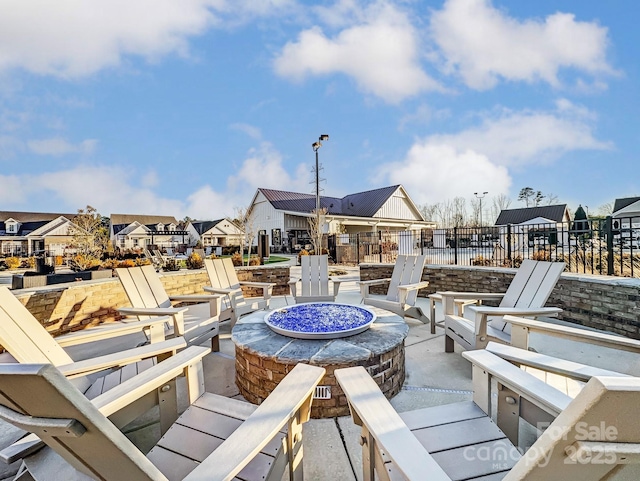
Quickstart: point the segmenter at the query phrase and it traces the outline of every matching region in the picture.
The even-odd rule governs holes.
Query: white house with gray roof
[[[320,196],[320,206],[327,209],[325,233],[348,233],[390,231],[419,231],[423,229],[435,227],[435,223],[425,220],[419,210],[402,185],[395,185],[378,189],[351,194],[340,198],[336,197]],[[258,188],[249,208],[248,213],[249,222],[255,232],[269,235],[270,245],[285,245],[289,246],[310,244],[309,227],[308,219],[314,216],[313,212],[316,206],[316,195],[261,188]]]
[[[6,211],[0,211],[0,255],[11,256],[31,256],[45,251],[52,255],[62,255],[72,239],[70,232],[72,221],[76,214],[46,213]]]
[[[185,229],[189,233],[190,245],[196,245],[199,241],[203,248],[236,245],[240,245],[243,233],[241,229],[231,220],[227,218],[208,221],[196,221],[198,220],[189,221]]]
[[[164,248],[188,244],[189,240],[189,235],[187,231],[181,229],[181,224],[172,216],[121,214],[110,214],[110,240],[114,247],[121,249],[142,249],[152,245]]]

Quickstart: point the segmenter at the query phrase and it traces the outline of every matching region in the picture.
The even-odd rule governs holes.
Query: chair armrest
[[[373,286],[389,283],[392,279],[373,279],[375,280],[360,281],[356,281],[356,284],[359,285],[362,298],[367,298],[370,294],[370,287]]]
[[[333,296],[335,297],[338,295],[341,282],[345,281],[344,280],[332,277],[329,277],[333,285]]]
[[[561,308],[551,307],[529,308],[507,307],[471,306],[467,306],[466,309],[470,312],[474,313],[476,320],[480,316],[485,318],[488,316],[503,316],[507,315],[516,316],[556,316],[563,311]]]
[[[291,292],[291,294],[294,298],[297,297],[297,283],[302,280],[299,278],[291,278],[288,282],[289,287]]]
[[[496,379],[500,383],[526,399],[544,411],[555,417],[561,413],[569,404],[572,398],[546,383],[486,350],[464,351],[461,355],[473,363],[473,366],[489,374],[487,382],[491,383],[490,376]],[[473,400],[483,409],[490,407],[487,402],[479,401]],[[491,389],[484,391],[490,393]],[[476,379],[473,384],[476,386]],[[474,369],[474,373],[479,370]]]
[[[629,375],[599,368],[561,359],[503,344],[490,341],[484,349],[518,366],[529,366],[543,371],[560,375],[581,381],[586,382],[593,376],[607,376],[628,377]]]
[[[149,344],[135,348],[80,361],[79,361],[57,367],[65,376],[70,378],[87,375],[107,369],[133,363],[148,358],[168,353],[175,354],[178,350],[186,347],[186,342],[184,338],[178,337],[161,342]]]
[[[172,295],[168,297],[171,301],[194,302],[209,302],[214,301],[221,297],[220,295],[210,294],[189,294],[185,295]]]
[[[425,479],[425,473],[429,473],[427,478],[435,480],[446,480],[450,479],[407,426],[399,415],[386,398],[368,372],[361,366],[335,370],[335,376],[347,398],[354,423],[362,427],[362,437],[368,441],[372,437],[375,442],[375,446],[367,446],[371,450],[375,450],[377,454],[373,454],[364,462],[371,465],[365,465],[365,471],[377,465],[376,458],[381,450],[385,452],[385,459],[389,459],[402,475],[403,479]]]
[[[608,333],[563,325],[554,324],[547,322],[511,316],[505,316],[504,321],[523,329],[528,333],[533,332],[579,342],[587,343],[600,346],[614,349],[640,353],[640,341]]]
[[[117,308],[118,312],[125,315],[131,315],[162,316],[172,316],[177,314],[186,312],[189,309],[186,307],[182,307],[178,308],[174,307],[156,308],[127,307],[125,308]]]
[[[276,284],[274,283],[257,282],[251,281],[241,281],[238,283],[242,286],[252,287],[255,288],[262,289],[263,294],[262,296],[265,300],[269,300],[272,295],[273,289]]]
[[[443,303],[445,297],[450,297],[462,300],[472,300],[476,299],[481,300],[500,300],[504,297],[505,293],[483,293],[463,292],[445,291],[436,293],[441,295],[443,299]]]
[[[129,322],[123,321],[105,324],[58,336],[55,339],[60,346],[65,347],[117,337],[139,332],[155,326],[162,326],[166,320],[164,319],[150,319],[146,320]]]
[[[110,416],[152,391],[157,389],[186,371],[189,376],[188,367],[194,363],[201,362],[202,358],[210,352],[210,348],[201,346],[191,346],[181,352],[133,377],[104,393],[96,397],[91,401],[100,411],[105,416]],[[30,434],[2,450],[0,454],[0,459],[8,464],[12,463],[29,455],[45,445],[35,434]]]
[[[192,346],[169,358],[159,363],[93,399],[92,402],[105,416],[109,416],[146,394],[162,386],[171,380],[184,373],[188,366],[201,362],[203,357],[211,352],[211,348],[203,346]],[[192,383],[187,382],[188,386]]]
[[[286,376],[257,408],[214,452],[201,462],[185,479],[232,479],[279,433],[281,429],[289,424],[289,429],[299,430],[293,441],[294,445],[301,443],[302,431],[298,425],[308,421],[314,390],[324,375],[326,369],[300,363]],[[295,460],[296,446],[294,446],[290,461]],[[293,464],[289,469],[299,472],[299,468]]]
[[[211,292],[223,295],[228,295],[235,292],[241,291],[241,289],[239,288],[232,289],[230,288],[221,288],[209,286],[204,286],[203,289],[208,292]]]
[[[429,283],[429,281],[422,281],[422,282],[411,284],[398,285],[398,290],[406,291],[417,290],[428,287]]]

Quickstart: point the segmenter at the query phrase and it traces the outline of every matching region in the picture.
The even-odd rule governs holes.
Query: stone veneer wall
[[[54,336],[78,330],[105,322],[112,322],[121,318],[116,309],[130,305],[117,277],[103,280],[77,282],[36,288],[14,290],[13,293],[46,328]],[[162,282],[169,295],[204,293],[202,287],[210,284],[205,271],[201,270],[183,270],[175,272],[160,272]],[[238,268],[237,272],[239,280],[277,283],[272,294],[279,295],[290,293],[288,282],[290,277],[289,266],[272,267],[256,266]],[[256,290],[243,288],[244,296],[251,297],[257,295]]]
[[[563,273],[546,305],[563,309],[560,319],[582,325],[621,334],[634,339],[640,339],[640,279],[582,274]],[[485,267],[426,265],[421,280],[430,281],[429,287],[420,291],[419,296],[424,297],[436,291],[455,291],[504,292],[508,287],[517,269]],[[393,268],[393,264],[360,264],[360,280],[390,278]],[[377,293],[385,294],[384,288],[377,287]]]

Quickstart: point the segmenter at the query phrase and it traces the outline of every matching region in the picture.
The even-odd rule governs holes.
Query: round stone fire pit
[[[298,362],[302,362],[323,367],[327,370],[312,405],[311,415],[315,418],[324,418],[349,415],[347,400],[333,375],[335,369],[360,365],[366,368],[388,398],[400,392],[405,376],[405,361],[404,340],[408,333],[408,326],[401,317],[384,310],[368,307],[363,310],[376,316],[363,332],[338,338],[302,339],[276,332],[264,321],[267,315],[273,320],[274,313],[258,312],[241,318],[231,330],[236,352],[236,383],[243,397],[252,403],[260,404],[283,378]],[[297,306],[291,306],[284,309],[292,309]],[[359,308],[363,306],[349,306]]]
[[[273,331],[286,336],[301,339],[333,339],[355,335],[367,330],[376,319],[376,315],[372,310],[365,307],[334,303],[304,303],[273,310],[265,316],[264,321]]]

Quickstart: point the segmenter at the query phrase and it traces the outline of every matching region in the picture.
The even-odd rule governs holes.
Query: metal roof
[[[134,222],[138,222],[143,225],[149,226],[152,225],[156,225],[160,223],[165,224],[172,224],[178,225],[178,222],[175,217],[171,216],[151,215],[118,214],[111,214],[110,221],[112,225],[117,225],[122,224],[129,225]]]
[[[63,216],[70,220],[71,220],[78,214],[58,213],[47,213],[27,212],[5,211],[0,211],[0,221],[5,221],[9,219],[13,219],[22,223],[29,222],[51,221],[61,216]]]
[[[567,204],[558,204],[560,205],[541,206],[516,209],[507,209],[501,211],[494,225],[520,224],[539,217],[551,220],[557,222],[561,222],[565,219],[564,215],[567,208]]]
[[[326,208],[329,214],[359,217],[373,217],[390,197],[400,186],[392,186],[348,195],[342,198],[320,196],[320,206]],[[276,209],[303,213],[311,213],[316,207],[316,195],[260,188],[259,190]]]
[[[638,201],[640,201],[640,197],[630,197],[626,198],[623,198],[615,199],[613,210],[613,214],[620,210]]]
[[[219,220],[207,221],[191,221],[191,225],[192,225],[198,234],[203,234],[211,229],[224,220],[225,219],[217,219]]]

